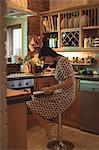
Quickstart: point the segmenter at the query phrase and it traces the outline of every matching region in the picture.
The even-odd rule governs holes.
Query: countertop
[[[30,97],[31,93],[23,90],[19,90],[7,89],[6,93],[7,103],[8,105],[18,103],[24,102],[30,99]]]
[[[16,74],[8,75],[7,77],[7,81],[9,81],[13,79],[13,80],[20,79],[18,80],[25,79],[29,79],[42,77],[53,76],[54,76],[54,74],[48,73],[36,73],[34,74]]]
[[[76,79],[85,80],[95,81],[99,81],[99,75],[76,75]]]
[[[8,81],[14,79],[12,80],[20,79],[18,80],[22,79],[33,78],[45,77],[50,76],[54,76],[54,74],[48,73],[43,74],[45,73],[36,73],[34,74],[29,74],[17,75],[13,75],[15,76],[11,75],[7,76],[7,79]],[[75,75],[76,79],[85,80],[98,81],[99,81],[99,75]]]

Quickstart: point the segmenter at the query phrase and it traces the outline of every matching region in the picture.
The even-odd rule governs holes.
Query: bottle
[[[92,40],[91,35],[88,39],[88,47],[90,48],[92,45]]]
[[[52,35],[50,35],[49,42],[49,47],[52,48],[53,46],[53,42]]]
[[[52,42],[52,48],[55,48],[55,35],[53,35]]]
[[[86,36],[84,39],[84,48],[88,48],[88,38]]]

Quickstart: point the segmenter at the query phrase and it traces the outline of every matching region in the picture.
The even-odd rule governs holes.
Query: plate
[[[88,24],[88,16],[84,15],[83,14],[80,18],[80,23],[82,27],[89,25]]]
[[[63,18],[65,19],[62,19],[61,24],[61,29],[66,29],[67,27],[67,18]]]
[[[70,18],[68,22],[68,28],[73,28],[74,26],[74,19],[75,17],[74,16]]]
[[[80,17],[78,16],[74,18],[74,28],[75,28],[79,27],[79,23]]]

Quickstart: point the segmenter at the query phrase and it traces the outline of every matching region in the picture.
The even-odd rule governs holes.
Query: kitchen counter
[[[18,80],[22,79],[33,78],[45,77],[50,76],[54,76],[54,74],[48,73],[37,73],[33,74],[22,74],[16,75],[18,74],[14,75],[11,75],[7,76],[7,80],[9,81],[13,79],[13,80],[20,79]],[[95,81],[99,81],[99,75],[75,75],[77,79],[84,80],[90,80]]]
[[[8,106],[9,105],[12,104],[21,103],[27,101],[30,97],[30,93],[26,91],[22,90],[19,90],[7,89],[6,95],[7,101]]]
[[[8,149],[20,149],[20,150],[22,149],[27,150],[27,109],[25,101],[29,99],[30,97],[30,93],[26,91],[22,90],[17,90],[7,89],[6,95],[7,101],[8,120]]]
[[[13,79],[14,80],[19,79],[17,80],[26,79],[30,79],[42,77],[53,76],[55,75],[50,73],[44,73],[46,74],[42,73],[36,73],[34,74],[16,74],[8,75],[7,77],[7,81],[9,81]]]
[[[99,81],[99,75],[76,75],[76,79],[85,80],[95,81]]]

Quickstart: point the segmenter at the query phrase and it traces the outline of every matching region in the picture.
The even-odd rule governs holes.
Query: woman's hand
[[[44,90],[45,91],[44,94],[48,95],[53,94],[54,90],[53,86],[49,86],[51,87],[45,87],[41,89],[41,91]]]
[[[44,90],[45,91],[44,94],[48,95],[53,94],[54,91],[58,89],[60,89],[69,88],[67,87],[73,84],[74,84],[73,79],[72,77],[71,77],[67,79],[62,82],[63,83],[53,85],[49,87],[45,87],[41,89],[41,91]]]

